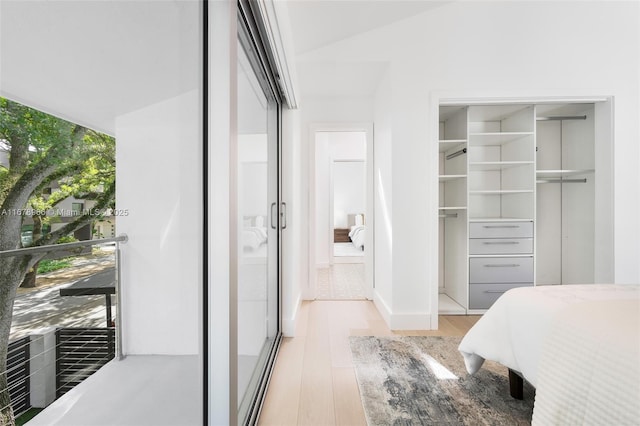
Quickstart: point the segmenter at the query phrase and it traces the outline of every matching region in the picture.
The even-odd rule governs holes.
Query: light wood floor
[[[462,336],[478,320],[480,316],[439,316],[440,330],[434,331],[391,332],[371,301],[314,301],[303,303],[299,315],[297,336],[283,339],[258,424],[283,426],[296,425],[366,425],[348,341],[348,336],[361,335],[387,336],[392,335],[423,335]]]

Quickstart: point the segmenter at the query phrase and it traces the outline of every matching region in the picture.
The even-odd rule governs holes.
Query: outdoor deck
[[[75,425],[91,426],[146,425],[152,426],[197,425],[202,424],[202,379],[200,358],[194,355],[182,356],[129,356],[121,361],[114,360],[53,403],[29,422],[28,426]]]

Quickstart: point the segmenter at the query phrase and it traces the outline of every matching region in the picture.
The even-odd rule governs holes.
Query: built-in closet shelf
[[[470,133],[469,138],[472,142],[472,144],[477,146],[486,145],[502,145],[535,135],[534,132],[487,132],[485,133]]]
[[[438,209],[442,211],[457,210],[466,210],[467,208],[468,207],[460,206],[442,206]]]
[[[468,176],[465,174],[461,174],[457,175],[439,175],[439,182],[444,182],[462,179],[464,179]]]
[[[469,193],[471,195],[496,195],[517,194],[528,193],[532,193],[535,191],[532,189],[530,190],[470,190]]]
[[[470,169],[477,171],[497,171],[517,167],[533,165],[535,163],[532,161],[502,161],[498,162],[470,162],[469,165]]]
[[[536,170],[536,176],[539,178],[561,178],[592,173],[595,171],[592,169],[584,169],[582,170]]]

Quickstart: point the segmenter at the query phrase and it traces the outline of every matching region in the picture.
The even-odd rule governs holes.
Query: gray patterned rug
[[[530,425],[535,391],[525,381],[524,400],[520,401],[510,397],[507,373],[507,369],[497,363],[485,362],[482,369],[473,376],[467,374],[462,357],[457,349],[461,339],[457,337],[349,337],[359,387],[368,425]]]

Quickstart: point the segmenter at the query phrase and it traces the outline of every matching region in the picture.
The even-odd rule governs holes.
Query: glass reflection
[[[277,275],[277,172],[277,162],[276,105],[266,94],[241,43],[238,48],[238,130],[237,143],[238,161],[237,165],[238,179],[237,207],[238,241],[238,384],[239,423],[242,423],[254,398],[260,377],[266,365],[267,355],[275,336],[276,313]]]

